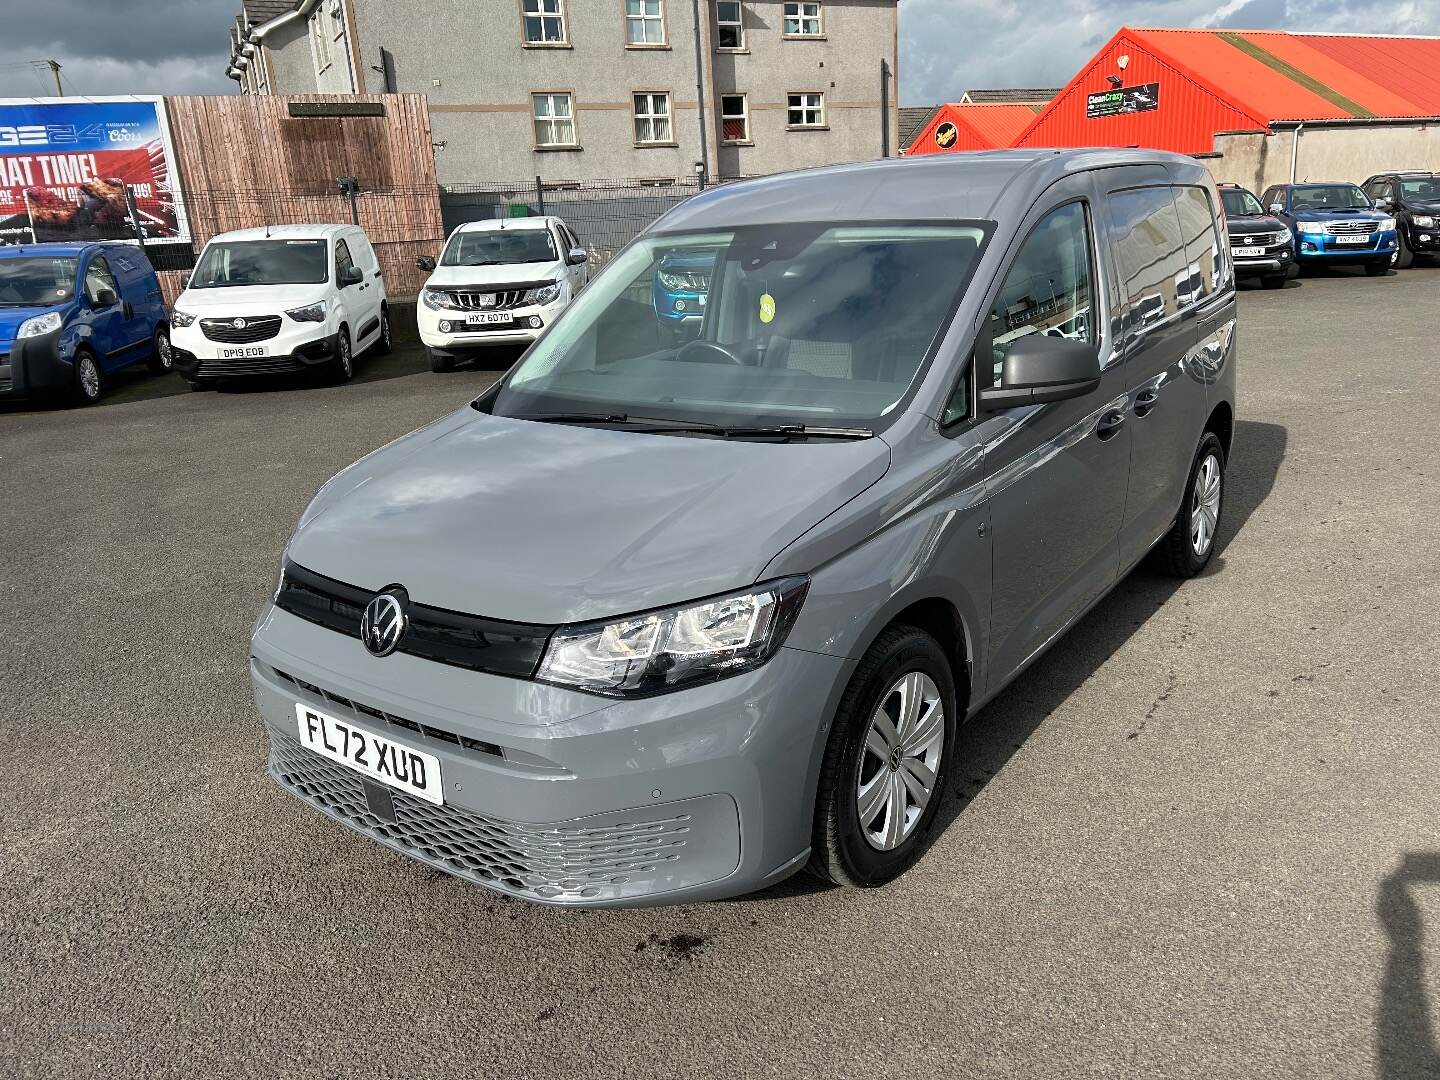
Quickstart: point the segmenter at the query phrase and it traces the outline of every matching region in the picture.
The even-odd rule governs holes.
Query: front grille
[[[1230,239],[1232,246],[1269,246],[1289,241],[1290,235],[1288,231],[1279,232],[1259,232],[1246,234],[1232,233]]]
[[[426,737],[490,757],[504,757],[504,751],[499,745],[475,739],[396,715],[331,692],[276,668],[271,668],[275,675],[297,687],[335,705],[352,710],[356,713],[390,726],[401,728]]]
[[[1379,223],[1374,221],[1344,220],[1326,223],[1326,232],[1332,234],[1371,234],[1377,231]]]
[[[530,289],[505,290],[496,292],[461,290],[449,290],[443,292],[447,305],[454,309],[468,311],[507,310],[522,306]]]
[[[305,364],[291,356],[226,359],[207,359],[199,361],[193,375],[202,378],[214,378],[234,376],[256,376],[298,372],[305,369]]]
[[[554,626],[519,623],[476,616],[411,602],[408,608],[408,625],[396,651],[451,665],[503,676],[525,679],[533,678]],[[298,617],[358,639],[362,613],[376,594],[315,573],[293,563],[286,564],[275,605]]]
[[[281,316],[268,315],[227,319],[209,318],[199,320],[203,335],[209,340],[229,344],[246,344],[272,339],[278,334],[281,326]],[[241,327],[234,326],[236,322],[244,323]]]
[[[395,821],[382,820],[370,811],[360,775],[302,746],[297,739],[272,730],[269,772],[286,789],[340,821],[430,865],[470,881],[530,899],[581,901],[622,894],[637,879],[681,877],[695,822],[693,814],[662,806],[544,826],[531,826],[493,818],[452,805],[436,806],[400,791],[391,791]]]

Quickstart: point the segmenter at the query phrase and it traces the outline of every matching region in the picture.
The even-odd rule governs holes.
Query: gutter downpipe
[[[1305,126],[1304,122],[1300,122],[1295,128],[1292,134],[1292,148],[1290,168],[1290,183],[1295,183],[1296,181],[1298,158],[1298,148],[1301,136]]]
[[[246,44],[253,50],[271,33],[298,19],[307,18],[321,0],[305,0],[296,9],[251,29],[246,39]],[[242,60],[237,60],[233,67],[243,71],[248,65],[248,55]]]
[[[700,131],[700,150],[703,169],[700,179],[700,186],[702,191],[707,184],[710,172],[705,102],[706,96],[702,36],[701,11],[699,0],[692,0],[692,10],[694,21],[694,34],[698,120]],[[708,3],[706,10],[708,18]]]

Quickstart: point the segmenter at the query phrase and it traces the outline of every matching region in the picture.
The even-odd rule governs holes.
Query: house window
[[[536,145],[542,147],[572,147],[577,145],[576,140],[572,96],[568,93],[532,93]]]
[[[317,75],[326,71],[331,65],[331,37],[326,23],[323,9],[316,11],[312,17],[309,26],[314,67]]]
[[[663,10],[663,0],[626,0],[626,40],[628,45],[665,45]]]
[[[818,128],[824,126],[824,93],[793,93],[788,95],[788,125],[793,128]]]
[[[737,95],[722,95],[720,105],[722,129],[722,141],[726,143],[746,143],[750,141],[747,95]]]
[[[783,19],[783,31],[785,36],[794,37],[812,37],[821,35],[821,4],[817,2],[788,2],[784,4]]]
[[[743,4],[738,0],[718,0],[716,7],[717,31],[717,48],[743,50],[745,46],[743,19]]]
[[[673,142],[669,95],[665,93],[638,93],[633,95],[635,141],[637,145],[669,144]]]
[[[523,30],[525,43],[542,45],[551,44],[563,44],[567,41],[563,0],[523,0]]]

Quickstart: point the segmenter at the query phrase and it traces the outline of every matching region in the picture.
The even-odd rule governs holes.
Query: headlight
[[[1379,226],[1379,231],[1383,232],[1396,230],[1396,222],[1394,217],[1386,217],[1381,219]]]
[[[1301,221],[1297,223],[1298,232],[1305,234],[1322,234],[1326,231],[1324,222],[1312,221]]]
[[[559,297],[562,286],[558,281],[549,285],[529,290],[526,299],[527,303],[544,304],[549,304]]]
[[[191,326],[196,322],[196,315],[175,308],[171,312],[171,325],[175,328],[186,328]]]
[[[1412,220],[1415,226],[1423,228],[1432,228],[1435,224],[1435,218],[1430,215],[1415,215]]]
[[[737,594],[607,622],[561,628],[552,637],[536,676],[538,680],[614,697],[642,697],[694,684],[713,681],[763,665],[782,644],[796,618],[809,586],[808,577],[793,577]]]
[[[663,287],[673,292],[692,291],[687,280],[682,276],[662,270],[657,275]]]
[[[422,302],[428,307],[435,310],[450,309],[451,305],[445,292],[426,287],[422,289],[421,296]]]
[[[17,340],[41,336],[59,330],[62,324],[62,318],[59,312],[48,312],[28,319],[19,326],[16,336]]]
[[[323,322],[326,316],[327,302],[323,300],[299,308],[287,310],[285,314],[297,322]]]

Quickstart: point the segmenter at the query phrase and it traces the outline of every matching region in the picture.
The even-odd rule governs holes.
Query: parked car
[[[697,323],[704,316],[708,295],[709,278],[714,260],[714,252],[678,252],[666,256],[657,269],[652,284],[652,303],[657,317],[676,323]]]
[[[433,371],[449,371],[465,356],[498,344],[530,343],[563,312],[588,281],[590,257],[568,225],[556,216],[483,220],[462,225],[451,233],[438,261],[427,256],[417,260],[418,267],[432,273],[421,293],[417,314],[419,332]]]
[[[170,370],[171,360],[167,318],[159,283],[147,256],[137,247],[118,244],[70,243],[0,247],[0,399],[51,395],[68,397],[82,404],[99,400],[109,375],[143,361],[156,373]]]
[[[1432,257],[1440,253],[1440,182],[1440,174],[1415,171],[1404,171],[1373,176],[1364,183],[1364,191],[1377,209],[1393,216],[1397,225],[1398,245],[1395,264],[1400,269],[1410,268],[1416,255]]]
[[[1257,276],[1266,289],[1281,289],[1297,269],[1294,251],[1294,238],[1288,225],[1278,217],[1268,214],[1254,194],[1239,185],[1221,184],[1219,188],[1226,215],[1229,245],[1237,277]]]
[[[172,311],[172,349],[175,367],[195,389],[212,388],[230,379],[310,371],[342,383],[354,375],[355,358],[368,350],[388,354],[393,342],[385,283],[374,250],[363,229],[352,225],[320,224],[253,228],[217,235],[208,242]]]
[[[1272,185],[1260,200],[1270,213],[1292,230],[1296,241],[1296,257],[1300,266],[1312,265],[1361,264],[1371,277],[1387,274],[1397,250],[1395,218],[1375,210],[1363,191],[1356,184],[1345,182],[1308,183]]]
[[[1235,285],[1210,174],[1189,157],[1135,150],[1017,151],[841,165],[733,184],[672,209],[617,256],[524,358],[475,402],[342,471],[310,503],[287,547],[278,587],[252,634],[250,677],[270,741],[270,774],[289,792],[340,823],[432,867],[519,898],[570,905],[686,902],[748,892],[807,868],[843,886],[883,885],[921,854],[955,763],[957,730],[1146,556],[1181,579],[1204,571],[1216,549],[1235,404]],[[656,271],[679,252],[711,252],[707,310],[693,340],[676,340],[650,298]],[[1194,263],[1201,273],[1182,301],[1173,284]],[[1157,298],[1163,310],[1148,322],[1126,316]]]

